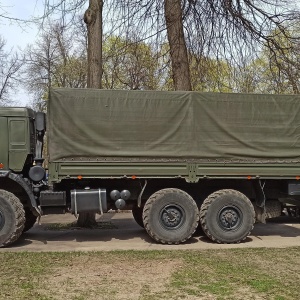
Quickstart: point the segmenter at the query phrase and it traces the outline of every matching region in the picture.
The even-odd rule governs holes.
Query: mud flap
[[[255,212],[256,216],[256,221],[260,223],[266,223],[266,206],[265,208],[266,199],[265,194],[263,190],[263,186],[260,180],[256,180],[252,181],[253,188],[256,196],[256,201],[254,205]]]

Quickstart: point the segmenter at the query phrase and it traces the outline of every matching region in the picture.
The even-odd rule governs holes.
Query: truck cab
[[[28,230],[32,227],[40,213],[38,206],[38,195],[40,191],[41,183],[45,176],[45,171],[42,165],[41,153],[43,143],[41,142],[45,128],[45,117],[43,113],[37,113],[28,108],[8,107],[0,107],[0,202],[5,202],[0,204],[0,244],[9,244],[19,237],[23,232]],[[13,219],[9,217],[17,212],[19,213],[16,224],[11,224]],[[38,127],[44,127],[41,131],[37,131]]]
[[[32,166],[35,155],[35,148],[36,140],[34,119],[35,121],[35,113],[32,109],[24,108],[17,108],[5,107],[0,109],[0,138],[1,142],[0,147],[0,166],[1,172],[11,170],[19,174],[26,176],[31,166]]]

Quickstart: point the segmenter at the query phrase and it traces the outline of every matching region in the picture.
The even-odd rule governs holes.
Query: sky
[[[7,43],[7,48],[19,48],[24,49],[28,43],[30,43],[34,41],[38,34],[38,28],[34,25],[27,24],[25,25],[21,23],[20,24],[1,18],[0,23],[0,33],[5,39]],[[29,20],[33,16],[38,16],[42,14],[43,10],[43,1],[39,0],[0,0],[0,14],[8,17],[21,19],[25,20]]]
[[[28,23],[11,21],[1,16],[6,16],[12,18],[23,20],[32,20],[32,18],[38,18],[44,15],[44,4],[46,0],[0,0],[0,32],[0,36],[4,38],[6,42],[5,51],[24,51],[29,44],[33,44],[42,34],[42,30],[38,26],[33,23]],[[17,88],[15,92],[10,93],[10,98],[15,100],[15,106],[23,106],[30,105],[32,98],[24,88],[20,84]]]
[[[4,18],[0,18],[0,34],[6,41],[6,51],[10,51],[17,50],[23,51],[27,45],[34,42],[38,38],[39,34],[38,27],[33,24],[27,24],[19,23],[7,20]],[[20,19],[25,20],[30,20],[34,16],[36,17],[42,15],[43,11],[43,0],[0,0],[0,15],[4,15],[8,17]],[[17,91],[11,93],[11,98],[16,101],[14,105],[20,106],[24,106],[30,103],[30,97],[27,91],[20,86],[15,90]]]

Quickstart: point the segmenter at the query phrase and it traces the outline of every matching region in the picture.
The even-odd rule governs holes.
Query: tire
[[[32,214],[31,210],[29,208],[25,208],[25,223],[24,227],[23,232],[26,232],[32,228],[36,222],[37,218],[36,216]]]
[[[0,190],[0,247],[8,246],[14,242],[19,238],[23,231],[25,223],[25,212],[22,204],[18,198],[13,194],[9,192],[4,190]]]
[[[204,233],[212,240],[218,243],[238,243],[244,240],[250,233],[253,228],[255,221],[255,213],[254,208],[250,200],[243,194],[235,190],[220,190],[209,195],[204,201],[200,209],[200,220]]]
[[[136,222],[140,227],[144,228],[143,217],[143,205],[142,207],[138,207],[136,204],[132,209],[132,213],[133,217]]]
[[[156,241],[163,244],[176,244],[183,243],[191,237],[197,228],[199,221],[199,211],[197,206],[192,197],[183,191],[178,189],[171,188],[161,190],[153,194],[147,201],[144,207],[143,214],[143,223],[148,234]]]

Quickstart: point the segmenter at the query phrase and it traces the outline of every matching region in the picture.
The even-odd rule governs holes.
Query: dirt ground
[[[71,215],[57,215],[43,216],[41,220],[41,225],[35,224],[33,228],[26,233],[14,244],[7,248],[0,249],[1,251],[99,251],[122,250],[160,250],[209,249],[247,248],[266,247],[283,247],[300,246],[300,224],[299,220],[285,217],[279,218],[267,224],[256,224],[254,229],[249,237],[243,242],[239,244],[220,245],[212,242],[205,236],[195,234],[187,243],[178,245],[164,245],[158,244],[149,237],[144,229],[137,225],[132,216],[130,211],[125,213],[108,213],[98,217],[98,221],[104,224],[103,228],[92,229],[65,228],[64,224],[76,221],[75,217]]]
[[[172,273],[178,266],[179,262],[174,260],[170,261],[164,261],[158,265],[155,261],[130,261],[130,263],[121,258],[113,263],[113,269],[111,263],[104,263],[100,259],[98,263],[93,259],[89,259],[83,262],[81,257],[72,261],[71,272],[70,271],[70,266],[60,267],[54,272],[55,276],[49,277],[47,281],[52,290],[52,296],[56,299],[73,299],[80,290],[88,290],[90,295],[89,299],[97,299],[97,292],[100,289],[106,290],[106,298],[109,299],[115,297],[118,299],[138,299],[145,287],[145,280],[147,280],[147,285],[151,287],[152,293],[157,293],[164,292],[166,288],[164,283],[168,282]],[[109,282],[109,289],[105,284]],[[120,284],[122,287],[120,294]]]

